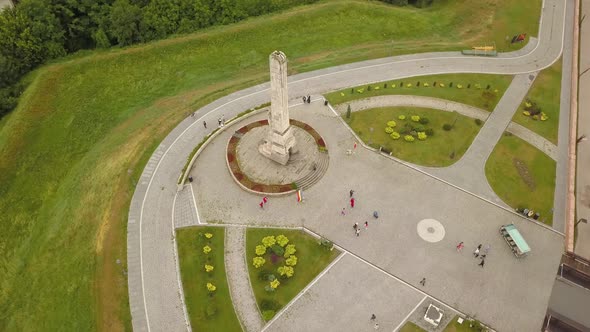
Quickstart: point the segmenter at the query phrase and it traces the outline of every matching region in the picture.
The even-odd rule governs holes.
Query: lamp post
[[[575,228],[580,222],[584,223],[587,223],[587,219],[583,218],[579,219],[575,224]]]

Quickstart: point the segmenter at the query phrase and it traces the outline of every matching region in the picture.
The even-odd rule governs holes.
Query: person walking
[[[263,197],[263,202],[265,205],[268,201],[268,198],[266,197],[267,196]]]
[[[421,285],[424,286],[425,286],[426,280],[427,279],[423,277],[421,281],[420,282]]]
[[[371,320],[374,321],[376,320],[376,315],[374,314],[371,315]]]
[[[311,98],[308,94],[307,99],[307,103],[311,103]]]
[[[360,228],[356,228],[356,231],[355,232],[357,237],[359,237],[360,233]]]
[[[350,190],[349,195],[350,193],[350,198],[352,198],[354,193],[354,190]]]
[[[203,121],[204,128],[207,129],[207,125],[206,121]]]
[[[355,231],[358,229],[358,222],[354,224],[353,227]]]
[[[480,252],[482,245],[483,244],[479,244],[475,250],[474,253],[473,252],[475,258],[479,257]]]
[[[346,211],[344,207],[341,211],[341,215],[344,216],[346,215]]]
[[[221,118],[218,118],[218,126],[221,127],[222,126],[222,122]]]
[[[485,258],[483,259],[481,259],[481,261],[478,265],[482,267],[483,269],[485,262]]]
[[[264,203],[262,200],[259,204],[260,208],[263,209],[264,209]]]
[[[366,230],[367,228],[368,230],[368,221],[365,221],[364,225]]]
[[[464,247],[464,242],[461,242],[456,246],[457,252],[461,252]]]
[[[350,199],[350,204],[351,208],[354,208],[355,201],[354,197]]]

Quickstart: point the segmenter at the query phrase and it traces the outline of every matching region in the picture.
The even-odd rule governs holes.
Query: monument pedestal
[[[259,147],[259,152],[268,158],[274,161],[283,165],[286,165],[289,160],[291,154],[296,152],[293,149],[295,145],[295,139],[290,126],[284,133],[279,133],[275,131],[271,128],[269,128],[270,133],[267,134],[267,138]]]

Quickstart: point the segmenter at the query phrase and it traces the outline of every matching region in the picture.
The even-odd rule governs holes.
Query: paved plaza
[[[563,249],[562,225],[557,225],[556,231],[523,218],[466,190],[471,178],[444,182],[426,169],[419,169],[359,146],[351,156],[346,154],[356,140],[352,132],[330,108],[323,105],[319,94],[337,89],[406,77],[444,73],[464,73],[523,74],[514,89],[517,95],[530,85],[526,77],[551,65],[567,50],[573,10],[570,2],[562,0],[544,0],[539,37],[520,51],[503,54],[494,59],[462,56],[459,52],[451,52],[408,55],[366,61],[289,76],[290,99],[299,101],[302,95],[312,95],[313,104],[293,105],[291,117],[308,123],[325,138],[330,157],[328,170],[320,181],[304,193],[305,203],[297,204],[294,196],[272,197],[264,212],[258,206],[259,197],[245,192],[236,185],[227,170],[224,151],[231,131],[226,129],[213,139],[197,160],[191,173],[195,179],[192,185],[179,188],[177,184],[180,172],[190,152],[212,129],[202,129],[202,120],[213,124],[222,116],[228,119],[247,109],[266,103],[269,99],[268,83],[235,92],[197,110],[196,116],[187,118],[165,138],[149,160],[138,183],[129,209],[128,236],[129,299],[134,331],[173,331],[192,330],[186,315],[179,277],[174,235],[175,228],[209,222],[259,226],[303,227],[328,238],[344,249],[345,255],[292,304],[268,329],[279,328],[288,319],[304,313],[305,303],[330,290],[321,286],[338,277],[349,280],[354,290],[349,293],[363,304],[372,293],[376,298],[375,310],[386,329],[401,325],[425,296],[453,310],[476,317],[499,331],[532,331],[540,328],[560,255]],[[515,222],[533,250],[529,257],[518,261],[498,233],[499,225]],[[444,236],[440,242],[427,242],[418,235],[417,226],[422,219],[436,219],[444,228]],[[560,119],[559,143],[557,157],[558,175],[566,162],[562,137],[568,135],[567,120]],[[565,197],[565,180],[557,176],[555,219],[562,220],[566,206],[557,197]],[[483,269],[470,254],[478,243],[490,244],[492,248]],[[356,189],[357,206],[344,217],[339,212],[347,205],[349,189]],[[369,229],[356,238],[352,232],[352,223],[369,221]],[[243,312],[253,312],[247,294],[235,306],[245,305]],[[416,294],[390,304],[384,299],[388,294],[396,299],[403,294]],[[322,298],[318,304],[345,300],[345,292],[340,297]],[[457,254],[455,246],[460,240],[466,243],[465,251]],[[357,274],[375,282],[364,283],[347,274]],[[297,325],[297,330],[315,329],[325,322],[318,325]],[[359,313],[358,324],[368,321],[365,313]],[[336,321],[342,317],[339,312],[336,317],[326,316],[325,321]],[[378,220],[371,219],[373,210],[378,210],[381,216]],[[418,283],[424,277],[428,279],[425,288]],[[261,114],[248,119],[253,121],[265,117]],[[330,287],[347,287],[343,284],[331,283]],[[567,94],[569,87],[564,85],[561,94]],[[570,60],[564,58],[564,72]],[[311,324],[302,318],[297,324]],[[335,275],[339,271],[350,271],[343,275]],[[247,326],[259,326],[254,320]],[[400,306],[399,312],[389,307]]]

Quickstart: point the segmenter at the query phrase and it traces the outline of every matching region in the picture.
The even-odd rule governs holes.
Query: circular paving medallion
[[[420,237],[425,241],[433,243],[441,241],[445,235],[445,230],[443,225],[438,221],[434,219],[425,219],[418,222],[417,227],[417,232]]]

